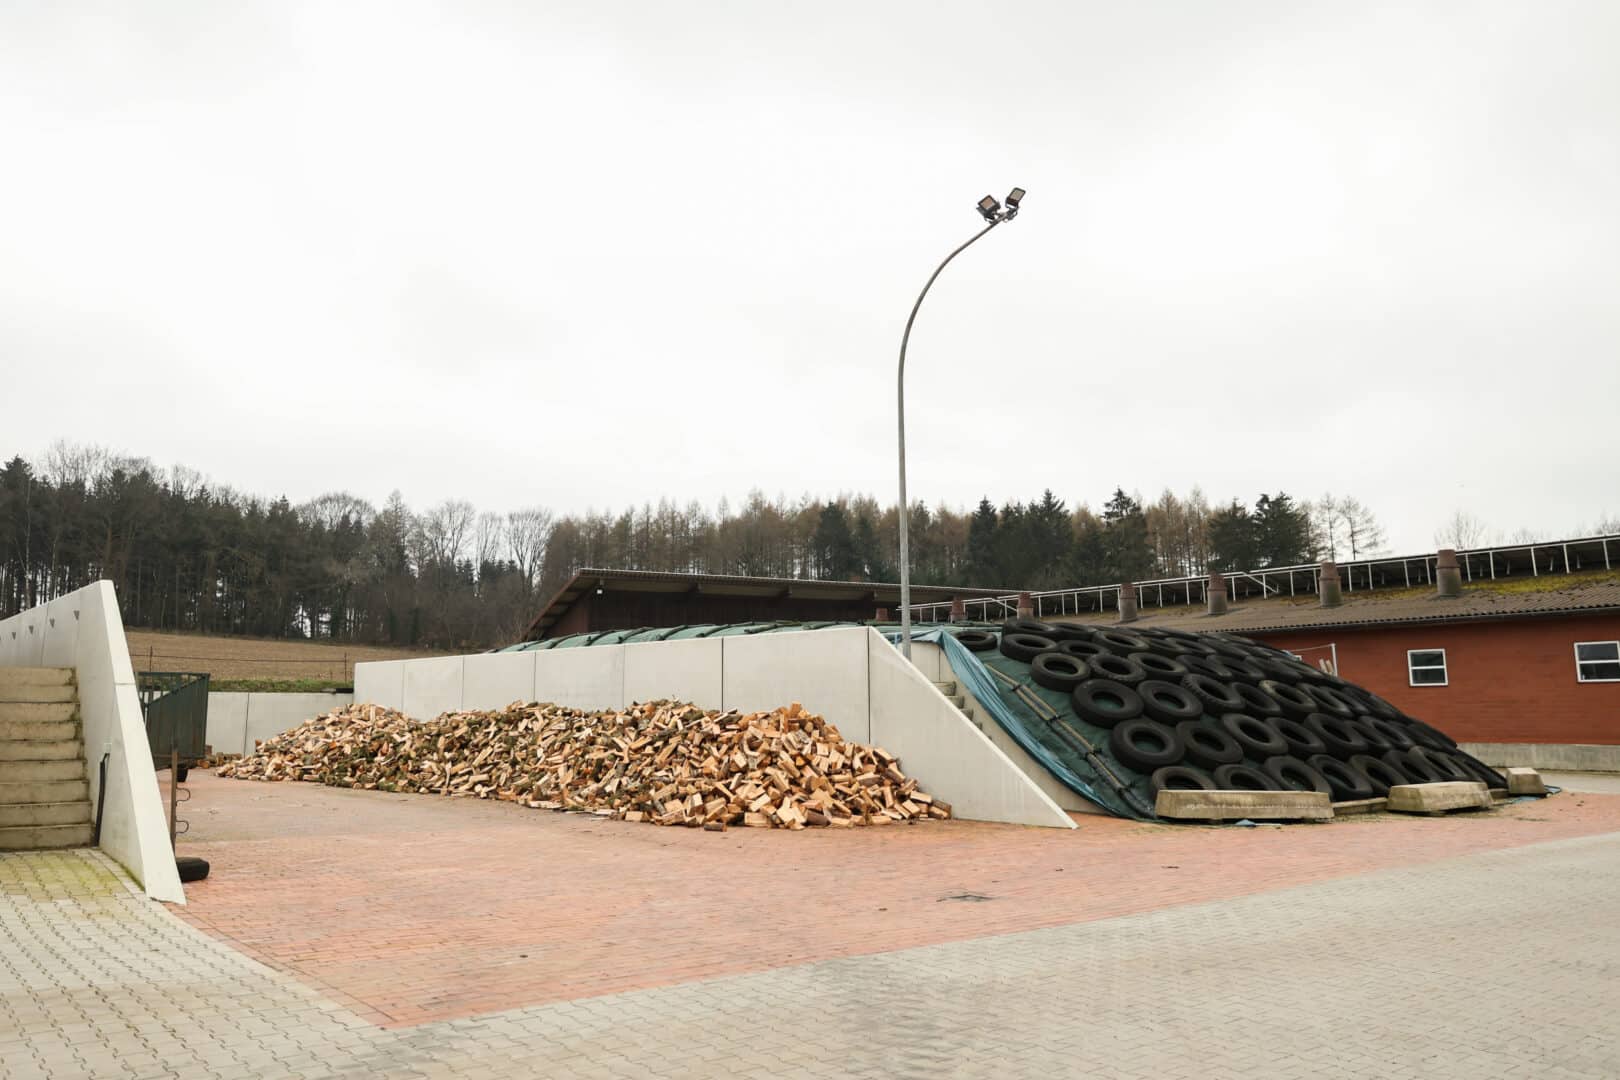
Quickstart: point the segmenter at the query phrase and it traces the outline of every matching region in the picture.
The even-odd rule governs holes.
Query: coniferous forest
[[[164,468],[98,447],[59,443],[37,458],[13,456],[0,468],[0,618],[106,577],[115,584],[126,626],[152,629],[452,648],[490,646],[516,640],[547,597],[581,567],[813,578],[896,580],[896,509],[868,495],[776,497],[752,491],[740,504],[708,507],[667,497],[619,512],[555,513],[543,507],[483,511],[461,500],[412,509],[396,491],[380,506],[342,491],[301,502],[234,491],[184,467]],[[1151,503],[1118,487],[1102,507],[1071,506],[1049,488],[1029,499],[960,510],[918,502],[909,509],[914,582],[1014,589],[1043,589],[1305,562],[1319,555],[1346,558],[1376,553],[1384,541],[1375,517],[1355,499],[1296,500],[1281,491],[1211,507],[1202,492],[1164,493]]]

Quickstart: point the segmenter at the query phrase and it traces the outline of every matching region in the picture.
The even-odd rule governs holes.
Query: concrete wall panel
[[[249,695],[246,708],[244,742],[248,752],[252,751],[256,741],[262,741],[295,727],[317,716],[351,703],[354,696],[347,694],[310,693],[255,693]]]
[[[247,752],[246,735],[249,694],[244,692],[210,692],[208,696],[208,707],[206,731],[206,741],[215,753],[241,754]]]
[[[354,700],[403,711],[405,665],[414,661],[381,661],[357,663],[354,668]]]
[[[720,638],[723,648],[722,707],[750,711],[774,709],[796,701],[835,724],[847,740],[869,742],[870,730],[867,684],[867,639],[871,631],[863,626],[822,630]]]
[[[44,637],[41,659],[41,665],[49,667],[72,667],[76,665],[79,626],[82,615],[82,601],[78,596],[70,594],[52,601],[45,606]]]
[[[452,711],[461,708],[463,690],[464,656],[428,658],[402,662],[404,674],[402,712],[415,719],[430,719],[446,711]]]
[[[668,699],[689,702],[702,708],[719,709],[723,701],[722,668],[723,639],[707,638],[624,645],[624,702]]]
[[[624,702],[624,645],[599,646],[535,651],[536,665],[534,700],[583,709],[620,709]]]
[[[461,707],[468,709],[498,709],[516,702],[528,703],[535,700],[536,651],[478,654],[465,656]]]
[[[1064,828],[1075,826],[1064,810],[950,702],[878,632],[868,629],[871,705],[872,743],[900,757],[902,771],[916,778],[927,791],[950,802],[957,817]]]

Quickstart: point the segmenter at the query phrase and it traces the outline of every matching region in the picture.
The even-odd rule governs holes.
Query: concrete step
[[[91,823],[91,809],[88,799],[71,801],[59,802],[25,803],[10,805],[0,805],[0,828],[78,825]]]
[[[954,681],[937,681],[933,683],[945,696],[950,697],[956,694],[958,684]]]
[[[89,799],[89,782],[83,777],[62,779],[13,781],[0,780],[0,806],[33,803],[69,802]]]
[[[45,721],[19,721],[0,718],[0,742],[50,742],[79,739],[79,725],[75,720]]]
[[[83,824],[0,827],[0,851],[33,850],[89,846],[92,835],[92,825],[88,822]]]
[[[70,668],[38,667],[0,667],[0,698],[4,697],[5,688],[25,686],[70,686],[74,684],[74,670]]]
[[[19,684],[10,686],[0,685],[0,709],[9,703],[70,703],[76,701],[76,687],[72,685]]]
[[[54,703],[22,702],[0,702],[0,724],[60,723],[74,720],[77,709],[76,701]]]
[[[955,695],[950,697],[950,699],[956,707],[960,710],[965,707],[965,695]]]
[[[82,769],[83,747],[76,731],[73,738],[53,741],[35,740],[0,740],[0,763],[13,762],[78,761]]]
[[[88,775],[85,762],[82,757],[76,755],[70,758],[41,760],[37,759],[8,760],[0,759],[0,784],[25,784],[67,781],[84,781]]]

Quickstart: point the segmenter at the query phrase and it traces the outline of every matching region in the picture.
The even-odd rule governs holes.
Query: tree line
[[[0,618],[106,577],[114,583],[126,625],[153,629],[443,647],[482,647],[516,640],[544,601],[580,567],[828,579],[897,580],[898,511],[866,494],[773,499],[754,491],[735,507],[723,499],[715,509],[666,499],[622,511],[558,515],[540,506],[494,514],[457,499],[414,511],[396,491],[380,508],[347,492],[328,493],[304,503],[242,494],[184,467],[167,468],[98,447],[58,443],[36,461],[15,455],[0,468]],[[1048,488],[1034,499],[960,510],[918,502],[908,509],[913,581],[918,583],[1032,590],[1198,574],[1214,569],[1254,568],[1374,554],[1384,542],[1374,515],[1353,498],[1299,501],[1280,491],[1212,507],[1196,487],[1184,497],[1166,491],[1150,504],[1120,488],[1096,511],[1083,504],[1071,508]]]

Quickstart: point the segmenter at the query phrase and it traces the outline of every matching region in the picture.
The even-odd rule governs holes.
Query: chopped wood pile
[[[542,809],[587,812],[626,820],[722,830],[731,825],[789,828],[878,825],[950,817],[950,806],[921,791],[886,750],[845,741],[835,726],[795,705],[769,712],[706,711],[687,704],[655,700],[618,711],[582,711],[545,704],[514,704],[502,710],[445,713],[430,722],[415,722],[395,710],[360,703],[335,710],[258,744],[254,754],[220,765],[218,775],[244,779],[309,781],[344,787],[496,799]]]

